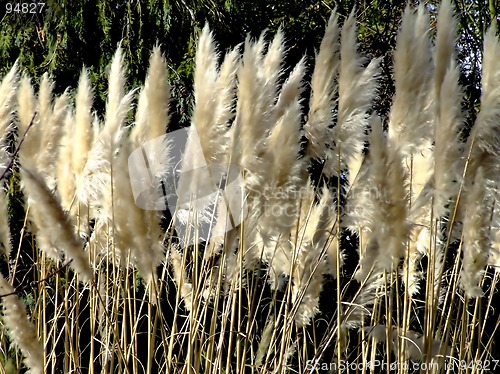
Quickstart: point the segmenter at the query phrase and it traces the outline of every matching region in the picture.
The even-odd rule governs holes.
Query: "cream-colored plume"
[[[109,78],[108,97],[106,108],[105,123],[94,142],[90,151],[81,177],[81,181],[77,186],[77,192],[80,202],[101,205],[99,201],[103,199],[105,200],[111,198],[103,196],[103,191],[109,191],[109,186],[112,184],[113,174],[122,172],[113,168],[114,161],[121,146],[122,140],[126,133],[126,129],[124,125],[131,103],[133,97],[134,91],[124,94],[124,89],[125,79],[123,62],[122,49],[119,47],[116,52],[111,65],[111,69]],[[113,216],[112,210],[105,209],[100,212],[109,217]]]
[[[314,69],[311,80],[311,94],[309,102],[309,110],[307,123],[304,126],[304,130],[305,136],[308,140],[307,151],[308,156],[314,158],[326,158],[329,146],[331,147],[331,137],[329,126],[333,123],[332,110],[335,104],[334,101],[338,87],[337,76],[340,63],[340,33],[336,11],[335,9],[331,14],[328,24],[317,55]]]
[[[38,120],[35,115],[36,109],[36,103],[34,90],[31,84],[31,80],[26,76],[22,76],[17,93],[17,106],[18,128],[18,144],[24,136],[23,145],[19,153],[21,158],[24,158],[31,162],[35,161],[38,149],[37,145],[37,141],[39,138],[39,127],[35,125]],[[29,131],[28,130],[29,126],[32,121],[34,122]]]
[[[15,347],[21,351],[24,357],[24,361],[28,369],[28,373],[35,374],[40,374],[44,373],[44,349],[43,344],[39,339],[36,333],[35,326],[28,318],[26,307],[16,294],[14,289],[6,279],[0,273],[0,295],[10,294],[11,295],[1,297],[0,300],[3,306],[3,317],[2,315],[3,324],[9,332],[9,335]]]
[[[48,256],[57,261],[61,259],[61,254],[64,254],[68,259],[72,259],[70,266],[80,275],[80,279],[85,282],[90,282],[93,278],[93,271],[88,260],[88,255],[84,252],[83,243],[74,233],[73,226],[68,215],[64,211],[57,196],[52,193],[41,175],[25,163],[21,171],[23,188],[28,198],[27,200],[32,220],[36,228],[36,236],[40,248],[46,252]]]
[[[416,14],[407,6],[403,16],[401,29],[398,34],[397,45],[394,55],[394,66],[395,94],[390,113],[388,137],[401,148],[405,156],[412,155],[425,148],[432,135],[432,88],[431,84],[433,71],[431,50],[429,38],[429,21],[428,16],[423,5],[420,5]]]
[[[483,168],[481,166],[476,172],[473,184],[468,189],[465,202],[465,211],[463,235],[462,249],[463,255],[463,261],[460,282],[462,287],[467,295],[473,298],[482,296],[481,283],[489,257],[491,243],[490,230],[492,205],[491,196],[489,196]]]
[[[364,61],[357,53],[355,14],[352,12],[342,28],[340,54],[341,59],[338,86],[338,107],[337,124],[332,130],[335,151],[332,158],[328,158],[326,169],[327,175],[339,175],[339,167],[344,170],[349,163],[349,174],[357,175],[360,165],[359,161],[362,157],[362,153],[368,121],[368,111],[375,96],[376,80],[380,59],[372,60],[366,68],[362,67]]]
[[[61,139],[63,135],[64,125],[68,109],[68,104],[69,94],[67,89],[62,95],[56,98],[53,106],[51,115],[43,131],[40,135],[40,144],[41,154],[36,160],[36,166],[38,170],[40,170],[48,181],[50,187],[53,188],[56,183],[56,176],[57,162],[59,155]]]
[[[399,149],[390,139],[386,140],[380,120],[374,120],[372,124],[372,131],[370,135],[370,156],[371,162],[370,173],[376,223],[373,227],[373,235],[368,244],[367,252],[360,262],[360,268],[356,275],[356,279],[360,281],[366,278],[373,268],[377,271],[384,271],[391,272],[397,269],[399,261],[404,255],[410,227],[407,221],[408,211],[408,194],[406,180],[406,174]]]
[[[6,149],[6,141],[12,125],[12,114],[15,102],[15,98],[17,86],[17,61],[7,75],[3,79],[0,85],[0,177],[3,177],[9,162],[9,155]],[[4,190],[1,186],[0,189],[0,248],[8,259],[11,249],[11,239],[8,221],[7,200]],[[0,179],[0,185],[3,185],[3,180]]]

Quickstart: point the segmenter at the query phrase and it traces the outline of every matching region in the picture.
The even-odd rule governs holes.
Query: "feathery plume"
[[[56,99],[52,111],[50,118],[45,126],[44,130],[41,134],[40,144],[44,146],[40,147],[43,151],[36,161],[36,168],[43,173],[47,180],[51,189],[55,186],[56,180],[56,166],[60,148],[61,139],[63,135],[64,123],[66,117],[68,101],[68,91],[66,90],[61,96]]]
[[[485,35],[484,44],[482,79],[481,83],[482,85],[481,108],[471,132],[467,149],[469,149],[473,141],[474,147],[471,154],[472,163],[471,167],[474,171],[481,164],[484,168],[484,175],[489,187],[494,189],[498,186],[499,164],[497,161],[500,156],[500,127],[498,123],[498,119],[500,115],[500,42],[496,34],[496,26],[492,24]]]
[[[390,113],[388,137],[398,144],[405,156],[414,154],[426,147],[426,143],[431,139],[431,123],[432,119],[431,102],[431,80],[433,71],[431,49],[428,34],[428,16],[425,11],[422,4],[414,16],[408,5],[403,15],[402,25],[397,38],[397,45],[394,55],[394,66],[395,94]]]
[[[374,201],[377,223],[373,229],[372,243],[367,245],[373,249],[373,255],[365,255],[361,260],[361,267],[356,275],[356,279],[361,280],[366,278],[372,267],[390,272],[396,270],[399,260],[404,256],[404,247],[408,238],[409,230],[407,206],[406,175],[403,165],[400,152],[396,145],[392,143],[390,139],[385,138],[380,120],[374,120],[372,124],[372,130],[370,137],[371,181],[376,193]]]
[[[257,71],[259,79],[263,82],[260,93],[261,109],[266,113],[270,113],[276,102],[280,77],[283,75],[283,63],[286,52],[284,36],[282,29],[280,27],[269,46],[267,53],[262,60],[258,59],[258,69]]]
[[[294,320],[299,328],[308,324],[311,320],[319,311],[319,296],[322,290],[323,279],[323,275],[326,271],[326,266],[324,252],[322,256],[321,248],[314,248],[311,241],[308,241],[300,247],[294,267],[292,293],[292,303],[298,303]]]
[[[167,68],[165,59],[159,47],[157,45],[154,49],[149,61],[149,67],[146,80],[145,85],[140,94],[136,117],[136,122],[131,132],[130,137],[134,148],[144,144],[147,140],[151,140],[166,134],[170,117],[169,115],[170,87],[168,83]]]
[[[30,207],[30,212],[34,223],[37,229],[37,239],[40,238],[42,242],[51,244],[53,248],[43,248],[52,259],[59,260],[61,252],[65,254],[67,258],[72,258],[71,266],[80,276],[83,282],[90,282],[93,278],[93,273],[87,255],[83,249],[83,243],[74,235],[73,226],[68,215],[64,212],[59,200],[50,190],[41,176],[25,163],[21,171],[23,188],[28,198],[27,202]]]
[[[496,197],[498,188],[500,167],[498,161],[500,154],[500,127],[498,123],[500,112],[500,42],[496,34],[496,26],[494,22],[485,34],[483,60],[481,108],[471,132],[466,149],[471,149],[469,168],[465,183],[470,187],[464,213],[463,246],[464,259],[461,282],[466,293],[471,297],[480,297],[482,292],[479,286],[486,262],[495,263],[498,256],[496,245],[486,232],[490,227],[499,228],[498,215],[495,208],[492,222],[488,219],[491,215],[488,199],[492,196]],[[488,258],[491,252],[491,259]]]
[[[74,123],[74,116],[71,110],[67,110],[66,113],[63,124],[62,136],[60,142],[55,170],[57,185],[56,189],[61,201],[62,206],[66,211],[70,211],[75,194],[76,186],[74,175],[71,169],[71,162],[67,161],[72,159],[72,139],[73,133],[71,128]]]
[[[209,162],[220,157],[222,151],[220,147],[220,135],[222,135],[227,127],[225,124],[219,124],[215,123],[215,110],[217,103],[215,93],[215,89],[218,77],[217,65],[218,55],[213,37],[213,35],[206,24],[199,39],[195,62],[194,85],[194,92],[195,102],[193,112],[192,121],[195,128],[206,160]]]
[[[110,203],[110,198],[103,197],[103,191],[108,191],[113,179],[113,172],[121,172],[113,168],[113,163],[117,154],[121,147],[123,138],[126,133],[124,123],[132,102],[134,90],[124,94],[125,75],[123,64],[123,59],[121,47],[119,47],[116,52],[111,65],[111,69],[109,79],[109,88],[108,101],[106,107],[105,123],[103,128],[99,132],[95,140],[89,153],[88,158],[81,176],[81,181],[77,186],[77,192],[79,200],[84,203],[91,202],[98,202],[102,199],[106,200]],[[102,211],[112,217],[112,210],[106,210]]]
[[[270,133],[267,141],[268,153],[272,159],[270,162],[274,163],[273,180],[278,188],[283,188],[288,182],[292,182],[295,188],[297,184],[297,179],[304,164],[298,160],[300,149],[300,123],[301,113],[300,96],[302,89],[302,80],[304,72],[304,59],[301,59],[286,82],[278,100],[277,107],[280,107],[279,112],[283,112],[276,124]]]
[[[324,274],[329,273],[335,278],[338,274],[337,259],[342,267],[343,259],[338,249],[338,234],[336,224],[336,212],[332,210],[333,203],[331,194],[326,186],[321,191],[320,201],[313,206],[303,206],[301,215],[306,221],[296,223],[300,228],[296,237],[291,236],[298,248],[293,273],[292,301],[299,301],[296,314],[294,318],[299,326],[303,326],[310,322],[311,318],[319,311],[319,298],[322,288]],[[306,195],[306,201],[313,202]],[[306,210],[310,211],[304,214]]]
[[[340,48],[338,18],[335,9],[331,14],[325,33],[320,46],[311,80],[311,93],[309,107],[308,119],[304,127],[304,132],[305,136],[308,140],[307,151],[307,155],[313,158],[325,158],[329,144],[331,143],[327,140],[331,138],[329,128],[333,121],[331,112],[334,105],[334,99],[337,92],[337,75],[340,63]]]
[[[453,8],[449,0],[444,0],[441,4],[438,14],[436,44],[434,58],[435,63],[434,82],[436,117],[436,122],[434,132],[434,192],[433,213],[437,218],[445,214],[445,206],[450,198],[456,195],[460,177],[459,166],[461,159],[459,132],[464,119],[459,104],[463,95],[459,82],[459,70],[455,61],[455,50],[457,30],[456,21],[453,15]]]
[[[14,107],[14,100],[16,92],[17,78],[17,61],[7,75],[3,79],[0,85],[0,176],[3,175],[8,164],[8,155],[6,149],[6,140],[11,128],[13,107]],[[1,183],[0,186],[0,246],[8,259],[11,251],[11,239],[8,221],[7,198]]]
[[[371,161],[369,156],[364,156],[358,171],[356,175],[349,173],[349,189],[346,198],[346,207],[342,219],[342,225],[347,228],[352,232],[358,234],[360,240],[358,250],[360,257],[364,257],[364,252],[369,241],[372,229],[376,224],[376,214],[374,201],[373,197],[374,189],[370,187],[370,181],[371,175],[370,171]],[[375,116],[371,116],[370,123],[375,120]],[[356,170],[351,168],[351,162],[348,170]]]
[[[17,87],[17,74],[18,66],[17,61],[6,76],[2,80],[0,87],[0,149],[4,146],[3,141],[4,143],[7,133],[10,131],[12,119],[12,115]],[[0,150],[0,166],[2,162],[2,154]],[[0,167],[0,176],[3,172]]]
[[[233,121],[234,117],[234,112],[236,101],[236,79],[240,63],[240,55],[238,51],[241,45],[237,45],[231,52],[227,53],[220,68],[219,75],[216,82],[215,91],[216,103],[214,119],[216,128],[222,129]],[[227,153],[227,144],[229,141],[229,131],[221,131],[218,135],[223,138],[220,141],[223,151]],[[215,159],[216,162],[221,162],[222,160]]]
[[[150,64],[145,85],[140,94],[135,121],[135,125],[132,130],[130,136],[131,145],[134,149],[141,148],[143,154],[147,159],[149,174],[149,180],[141,180],[145,187],[147,186],[149,191],[147,195],[141,194],[141,198],[147,198],[152,203],[160,200],[159,192],[169,170],[171,162],[169,155],[171,146],[165,137],[170,117],[169,115],[170,88],[167,78],[167,68],[165,60],[159,48],[156,46],[150,58]],[[136,173],[131,177],[136,178],[140,178],[140,173]],[[157,216],[156,212],[151,212],[150,218]],[[153,227],[155,223],[151,222],[149,226]]]
[[[363,59],[357,54],[355,15],[353,10],[342,28],[340,54],[341,59],[340,66],[338,86],[339,91],[337,124],[332,130],[335,143],[335,154],[328,160],[325,168],[328,174],[339,175],[339,160],[341,169],[346,168],[349,161],[361,158],[363,145],[365,138],[365,132],[368,121],[367,113],[375,94],[378,71],[379,59],[372,60],[366,68],[362,69]],[[358,170],[348,170],[353,174],[357,174]]]
[[[129,139],[125,138],[119,153],[114,161],[115,168],[113,175],[112,194],[106,194],[112,197],[113,220],[109,222],[109,227],[114,227],[113,233],[115,246],[121,256],[122,264],[126,264],[125,260],[130,255],[131,264],[136,266],[148,284],[153,278],[154,272],[163,259],[163,249],[161,245],[160,221],[156,211],[142,209],[134,203],[134,198],[130,182],[130,176],[127,165],[130,152],[130,144]]]
[[[37,335],[33,323],[29,321],[25,305],[21,301],[17,295],[13,294],[15,290],[4,277],[0,273],[0,294],[11,294],[11,295],[0,298],[3,305],[3,322],[10,334],[10,337],[13,343],[22,353],[24,357],[24,361],[29,370],[28,372],[32,374],[40,374],[44,372],[43,364],[44,360],[44,348]]]
[[[38,137],[36,141],[41,150],[46,145],[41,142],[42,136],[49,131],[51,124],[51,120],[53,109],[52,101],[52,97],[53,83],[49,77],[48,73],[44,73],[41,79],[38,93],[37,102],[37,112],[38,114],[36,119],[38,130],[37,128]]]
[[[120,45],[119,45],[113,57],[110,69],[108,84],[108,98],[106,106],[106,111],[105,126],[109,127],[110,133],[116,133],[117,128],[121,125],[121,121],[113,118],[119,113],[121,113],[123,108],[122,103],[125,93],[125,86],[126,80],[125,76],[124,63],[123,50]]]
[[[270,98],[269,82],[277,78],[279,74],[280,64],[273,63],[274,71],[267,67],[264,72],[260,66],[261,60],[259,43],[264,43],[262,38],[255,44],[251,43],[249,38],[246,38],[242,66],[238,72],[238,82],[236,114],[235,122],[230,131],[231,142],[230,157],[231,163],[241,165],[248,173],[246,181],[257,188],[266,177],[265,168],[261,167],[260,157],[265,151],[266,136],[273,124],[270,111],[275,104],[275,98]],[[268,54],[272,53],[277,54],[278,47],[270,48]]]
[[[71,165],[71,170],[74,174],[77,181],[84,169],[92,143],[92,90],[90,81],[87,70],[83,69],[80,76],[76,97],[75,108],[75,127],[72,131],[73,136],[71,157],[70,161]]]
[[[442,270],[442,263],[443,249],[440,242],[430,247],[431,241],[430,231],[429,231],[428,225],[421,225],[415,225],[411,234],[405,259],[403,266],[401,279],[410,295],[416,294],[420,289],[420,281],[423,277],[423,272],[419,271],[418,268],[419,262],[425,254],[429,254],[430,261],[434,262],[434,269],[433,278],[435,282],[437,282],[440,277]],[[436,286],[435,291],[439,291],[436,283]]]
[[[285,82],[278,97],[276,104],[273,109],[273,117],[277,120],[282,117],[286,109],[290,106],[295,104],[295,101],[298,101],[303,90],[304,81],[303,83],[305,68],[305,57],[304,55],[294,68]]]
[[[187,228],[186,232],[204,237],[209,234],[201,231],[197,228],[204,227],[212,221],[218,208],[218,230],[226,225],[223,218],[228,216],[225,205],[221,200],[219,206],[215,205],[216,196],[212,194],[206,198],[213,200],[207,201],[208,209],[204,205],[202,213],[193,208],[193,202],[203,197],[203,191],[208,186],[218,185],[220,176],[215,168],[224,169],[220,163],[224,161],[227,149],[228,121],[232,116],[231,111],[234,92],[237,56],[236,49],[225,57],[221,72],[218,71],[218,56],[213,36],[206,24],[198,42],[195,64],[194,91],[195,101],[192,119],[192,126],[189,130],[185,151],[182,162],[181,176],[178,189],[184,195],[177,201],[178,205],[176,215],[179,224]],[[183,240],[189,242],[193,239],[186,236]],[[194,230],[189,230],[189,226],[193,226]],[[210,167],[216,165],[214,169]]]
[[[435,130],[434,155],[434,193],[433,212],[434,216],[439,217],[443,216],[447,212],[445,207],[448,203],[450,198],[456,196],[460,184],[462,165],[463,164],[462,157],[460,135],[460,128],[464,121],[460,106],[460,100],[462,96],[462,91],[458,82],[459,76],[459,71],[455,63],[452,63],[444,76],[443,83],[439,93],[441,93],[439,110]]]
[[[18,114],[18,142],[26,132],[32,120],[36,108],[34,91],[30,80],[27,76],[23,76],[20,82],[17,94]],[[20,157],[32,162],[36,159],[36,154],[38,150],[37,143],[39,132],[39,128],[36,124],[39,118],[35,118],[35,122],[34,124],[24,138],[23,144],[20,150]]]
[[[303,60],[301,60],[285,84],[286,87],[295,87],[293,97],[289,92],[280,96],[282,102],[277,104],[286,108],[269,135],[266,152],[262,157],[263,162],[272,166],[273,172],[272,177],[265,181],[265,193],[258,198],[257,204],[264,206],[264,210],[258,220],[259,234],[264,244],[264,251],[263,258],[273,267],[275,277],[290,273],[290,261],[292,256],[290,250],[289,237],[298,213],[297,199],[302,187],[302,181],[301,171],[304,167],[304,159],[299,160],[300,144],[300,118],[301,108],[299,100],[303,70]],[[290,102],[286,102],[285,94],[290,96]]]
[[[276,286],[276,280],[283,274],[289,274],[292,255],[289,237],[298,213],[297,201],[304,181],[301,171],[305,168],[304,159],[299,159],[300,145],[300,125],[301,113],[300,96],[302,89],[302,81],[304,70],[304,59],[302,59],[293,70],[284,85],[273,110],[273,116],[280,115],[266,140],[267,146],[261,157],[262,165],[269,165],[274,171],[263,182],[262,186],[258,186],[263,192],[257,195],[254,202],[255,209],[250,208],[251,215],[256,220],[258,234],[254,238],[254,249],[264,245],[263,260],[269,264],[273,272],[274,277],[269,281]]]
[[[435,67],[434,78],[436,105],[439,109],[442,95],[441,94],[441,88],[444,82],[448,70],[455,57],[455,49],[457,34],[456,20],[453,16],[453,8],[450,0],[443,0],[440,6],[437,21],[437,31],[435,45],[435,52],[434,57]]]
[[[3,252],[6,258],[8,259],[12,250],[10,230],[9,227],[7,205],[7,198],[4,192],[3,188],[0,187],[0,248]]]
[[[488,259],[488,264],[494,268],[496,272],[500,272],[500,230],[497,230],[496,234],[495,235],[493,244],[492,249],[490,255]]]
[[[460,282],[467,295],[472,298],[479,297],[483,295],[480,285],[488,260],[490,250],[491,240],[489,236],[490,228],[491,206],[491,200],[487,193],[487,189],[485,185],[485,177],[483,168],[479,167],[476,172],[473,184],[467,194],[465,211],[462,248],[463,254],[463,261]]]
[[[434,106],[433,100],[434,96],[432,81],[434,70],[429,35],[429,17],[423,4],[420,4],[417,13],[413,14],[408,5],[403,16],[401,29],[398,34],[397,45],[394,55],[394,64],[395,94],[389,117],[389,130],[388,137],[397,145],[405,158],[404,162],[411,173],[410,202],[414,202],[420,194],[431,177],[433,161],[432,146]],[[420,224],[427,219],[430,209],[426,209],[419,214],[416,224]]]
[[[418,262],[422,254],[428,252],[430,243],[426,234],[430,229],[429,225],[431,212],[430,195],[425,188],[432,181],[433,159],[432,141],[434,125],[434,116],[436,112],[434,100],[436,91],[432,85],[432,79],[435,71],[432,59],[432,52],[429,37],[429,22],[428,15],[422,3],[414,15],[409,6],[405,9],[400,30],[397,37],[397,45],[394,55],[394,74],[396,91],[390,113],[388,138],[401,154],[401,160],[405,174],[402,185],[409,185],[409,199],[408,203],[410,210],[404,219],[409,219],[413,226],[411,235],[403,240],[409,239],[403,271],[403,280],[409,292],[415,292],[418,288],[419,273],[417,271]]]

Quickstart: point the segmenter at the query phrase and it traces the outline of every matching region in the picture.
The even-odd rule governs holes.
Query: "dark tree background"
[[[168,59],[176,115],[174,119],[183,124],[188,123],[190,109],[193,65],[197,36],[206,22],[211,25],[222,52],[242,42],[247,34],[257,37],[264,29],[268,29],[270,37],[280,26],[284,29],[290,49],[287,59],[288,68],[296,63],[305,53],[311,67],[315,51],[318,47],[331,11],[336,7],[341,16],[346,17],[355,7],[359,24],[361,50],[369,57],[384,56],[380,93],[375,109],[384,116],[388,111],[393,93],[391,52],[395,45],[396,34],[406,2],[401,0],[327,0],[323,1],[303,0],[274,1],[270,0],[166,0],[162,1],[144,0],[47,0],[41,12],[36,14],[7,13],[6,1],[0,1],[0,76],[4,75],[18,58],[22,67],[35,81],[47,70],[54,79],[56,93],[61,93],[67,86],[75,88],[82,67],[86,66],[90,72],[96,96],[95,109],[102,115],[106,96],[107,69],[119,41],[124,46],[128,68],[128,82],[130,87],[138,87],[144,82],[150,51],[158,42]],[[480,94],[479,86],[482,36],[487,27],[498,14],[498,0],[455,0],[454,4],[459,18],[460,36],[458,45],[459,57],[463,64],[462,82],[466,89],[467,99],[465,104],[473,118]],[[431,0],[425,2],[434,20],[439,1]],[[15,0],[11,4],[21,3]]]

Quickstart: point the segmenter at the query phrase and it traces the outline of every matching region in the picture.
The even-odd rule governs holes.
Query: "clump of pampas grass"
[[[405,8],[394,54],[395,95],[387,118],[380,117],[371,104],[376,100],[381,59],[367,60],[359,51],[355,12],[344,18],[333,10],[312,67],[305,56],[290,67],[285,63],[290,47],[281,28],[274,36],[267,32],[223,52],[207,24],[201,31],[196,49],[191,126],[169,136],[173,118],[167,63],[159,45],[153,48],[143,88],[126,92],[126,51],[119,45],[110,65],[106,108],[103,117],[92,109],[95,92],[88,72],[83,68],[74,97],[69,89],[57,97],[50,75],[42,75],[37,92],[29,79],[14,66],[0,84],[0,172],[15,187],[20,178],[27,213],[20,242],[7,208],[16,206],[15,191],[0,189],[0,243],[9,261],[4,261],[13,284],[24,281],[26,263],[33,253],[34,282],[24,285],[35,331],[13,334],[24,326],[26,312],[16,295],[6,296],[4,322],[15,345],[22,350],[32,371],[72,372],[88,365],[90,372],[298,372],[314,372],[313,363],[355,362],[357,366],[382,359],[396,362],[420,361],[442,370],[442,359],[481,362],[495,358],[495,333],[486,328],[499,317],[492,307],[498,292],[499,238],[498,191],[499,43],[492,25],[485,37],[481,109],[469,136],[462,107],[461,67],[455,56],[457,25],[450,0],[445,0],[438,11],[436,40],[432,41],[428,7]],[[12,287],[1,277],[2,293],[12,293]],[[23,321],[14,321],[12,310],[22,311]],[[129,156],[139,154],[145,158],[137,166]],[[48,353],[39,350],[37,335]],[[33,249],[25,241],[33,233]],[[0,348],[9,347],[1,334]],[[72,271],[60,263],[66,258]],[[376,341],[387,343],[380,350]]]

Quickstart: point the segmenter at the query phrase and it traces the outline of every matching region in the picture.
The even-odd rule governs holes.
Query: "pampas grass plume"
[[[263,108],[264,83],[259,75],[258,65],[261,57],[259,53],[260,48],[258,48],[247,38],[245,42],[242,65],[238,72],[238,81],[236,115],[235,122],[230,131],[231,142],[230,155],[231,163],[239,164],[245,169],[249,171],[256,171],[261,168],[259,166],[258,158],[265,149],[265,141],[266,133],[270,126],[270,119],[265,115],[270,113]]]
[[[17,75],[18,65],[16,60],[16,62],[8,73],[2,80],[0,87],[0,166],[2,162],[2,147],[4,146],[3,142],[7,133],[10,129],[12,118],[13,105],[14,105],[17,87]]]
[[[35,125],[39,118],[34,118],[35,108],[36,108],[34,89],[33,88],[30,79],[26,76],[22,76],[17,93],[18,111],[17,109],[18,123],[18,143],[26,132],[33,118],[35,119],[35,124],[26,135],[24,138],[23,145],[20,151],[20,158],[26,158],[29,162],[34,162],[37,150],[38,150],[37,143],[39,131],[39,127]]]
[[[220,68],[219,75],[216,82],[215,93],[216,98],[215,119],[215,124],[222,129],[224,125],[231,123],[234,118],[234,110],[236,103],[236,77],[241,63],[239,50],[241,46],[239,45],[225,55],[224,60]],[[227,134],[220,134],[223,136],[227,136]]]
[[[56,189],[61,201],[62,206],[67,212],[71,209],[75,195],[76,185],[75,178],[71,168],[71,162],[67,161],[72,159],[72,145],[73,137],[72,126],[74,123],[74,116],[72,112],[68,110],[65,114],[63,121],[62,135],[60,141],[55,169],[55,174],[57,182],[57,187]]]
[[[402,17],[402,24],[397,39],[397,45],[394,55],[394,66],[395,94],[390,113],[389,138],[393,139],[405,152],[405,156],[413,154],[430,138],[432,112],[430,106],[432,96],[430,81],[433,71],[430,43],[428,36],[428,16],[420,5],[417,15],[413,14],[408,5]]]
[[[59,155],[61,139],[62,139],[66,117],[69,96],[68,89],[64,93],[55,100],[51,115],[40,138],[41,149],[41,153],[36,160],[36,167],[47,177],[51,179],[50,186],[52,188],[56,181],[57,160]]]
[[[58,251],[64,253],[66,257],[72,259],[71,266],[80,276],[82,281],[89,282],[93,279],[93,272],[87,256],[83,249],[83,244],[80,239],[76,237],[73,230],[73,226],[68,215],[64,212],[59,200],[50,190],[41,176],[35,171],[25,164],[22,169],[22,182],[24,190],[27,195],[34,223],[37,228],[37,236],[47,238],[43,240],[53,243],[57,251],[54,253],[49,253],[49,256],[57,260]]]
[[[450,199],[458,193],[459,180],[461,177],[460,173],[462,164],[462,157],[460,135],[460,128],[464,120],[459,103],[462,96],[462,90],[458,82],[459,76],[459,70],[455,63],[451,63],[444,77],[442,86],[440,90],[440,103],[438,117],[435,129],[434,156],[434,192],[433,211],[435,216],[439,217],[446,213],[445,207]]]
[[[437,105],[439,108],[439,102],[441,99],[441,88],[450,64],[454,60],[455,54],[457,31],[456,21],[453,15],[453,9],[450,0],[443,0],[440,5],[437,22],[437,31],[435,45],[435,53],[434,60],[435,64],[434,81],[436,95]]]
[[[83,69],[80,76],[76,97],[75,110],[75,127],[72,131],[72,133],[71,170],[75,175],[77,179],[83,171],[92,143],[92,98],[92,92],[91,85],[87,70]]]
[[[337,82],[336,80],[340,63],[340,33],[336,11],[335,9],[331,15],[317,55],[314,70],[311,79],[311,86],[310,107],[308,115],[308,119],[304,127],[304,132],[305,136],[308,140],[307,151],[308,156],[315,158],[321,158],[326,156],[329,142],[329,127],[333,120],[331,112],[334,103],[334,99],[337,92]]]
[[[220,115],[221,109],[217,102],[217,82],[219,77],[218,70],[218,61],[219,55],[216,49],[216,45],[213,39],[213,35],[206,24],[199,39],[195,62],[194,89],[195,104],[193,111],[192,121],[197,133],[203,152],[205,159],[209,162],[220,158],[223,151],[221,137],[227,129],[227,123],[216,123],[216,115]]]
[[[139,96],[135,125],[132,130],[130,136],[133,146],[137,147],[143,144],[148,140],[154,139],[163,135],[166,133],[170,117],[169,116],[170,87],[168,83],[167,70],[165,59],[157,45],[154,49],[149,61],[149,67],[145,84]]]
[[[49,77],[48,73],[44,73],[41,79],[38,92],[37,103],[37,114],[38,112],[37,125],[38,129],[36,131],[38,135],[36,140],[39,148],[46,146],[42,142],[41,144],[42,135],[50,132],[52,112],[53,112],[52,97],[53,85],[54,85],[52,81]]]
[[[362,68],[364,60],[357,54],[356,28],[354,10],[342,27],[340,55],[341,59],[338,86],[339,93],[337,125],[332,129],[336,147],[334,158],[329,160],[335,175],[339,175],[339,162],[342,169],[346,168],[347,164],[354,158],[359,160],[362,156],[362,152],[368,118],[367,112],[375,95],[376,80],[378,72],[379,59],[372,60],[366,68]],[[358,170],[351,166],[349,172],[356,175]]]
[[[20,300],[14,292],[13,288],[5,278],[0,273],[0,294],[11,294],[0,298],[3,305],[3,315],[2,319],[5,326],[10,333],[10,337],[15,346],[20,350],[25,358],[24,361],[29,370],[28,372],[32,374],[42,374],[44,371],[44,348],[37,335],[33,323],[29,321],[25,305]]]
[[[490,203],[485,184],[485,177],[483,168],[481,166],[476,173],[473,184],[468,191],[466,199],[466,211],[464,220],[463,241],[462,245],[463,261],[460,282],[466,294],[471,298],[480,297],[483,295],[480,285],[488,260],[490,250],[491,240],[489,236],[489,220],[491,208]]]
[[[484,152],[498,158],[500,155],[500,128],[498,125],[498,118],[500,114],[500,42],[496,34],[496,26],[494,23],[488,30],[485,36],[484,43],[484,55],[483,59],[481,109],[478,115],[470,136],[476,144],[477,149],[473,153],[474,158],[479,158],[478,153]],[[486,179],[490,178],[486,169]]]
[[[380,269],[384,269],[389,272],[397,269],[399,259],[403,257],[405,244],[408,238],[410,228],[407,219],[408,213],[406,183],[407,178],[398,147],[385,137],[380,120],[374,120],[372,124],[372,130],[370,137],[371,179],[376,192],[374,199],[377,224],[373,229],[372,245],[368,247],[375,249],[373,254],[363,256],[361,268],[355,279],[362,280],[373,265]]]
[[[0,186],[0,248],[5,256],[5,258],[9,258],[12,249],[11,238],[8,219],[7,202],[7,198],[2,188]]]

